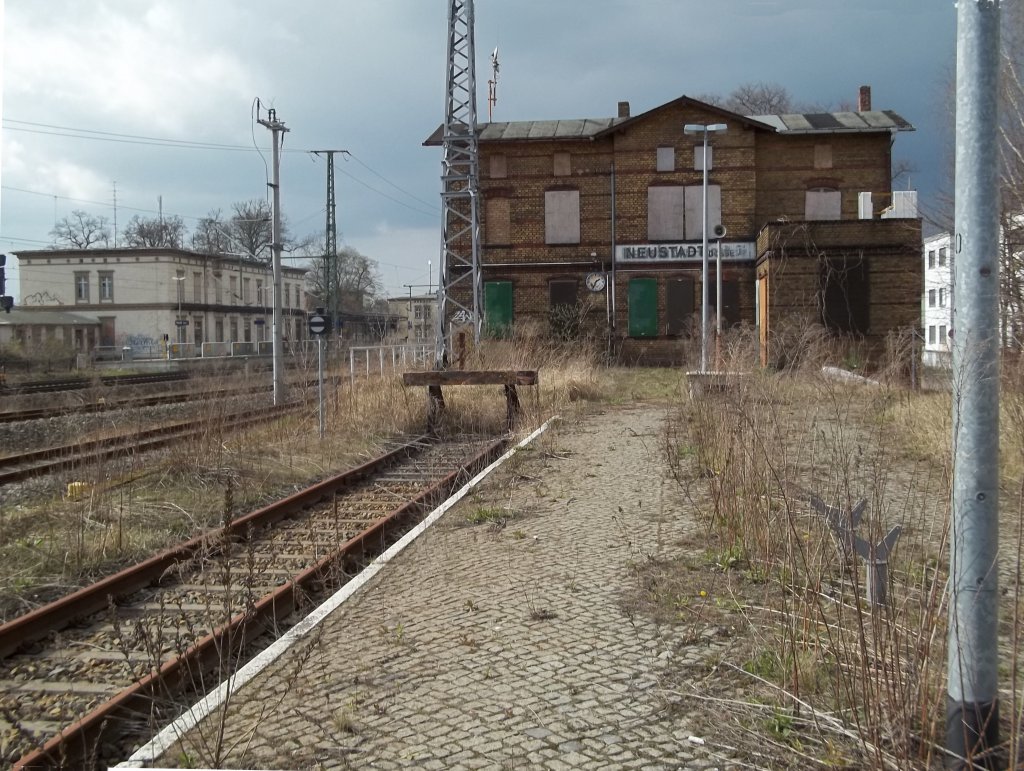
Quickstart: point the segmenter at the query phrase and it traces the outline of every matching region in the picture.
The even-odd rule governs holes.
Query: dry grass
[[[784,373],[751,373],[728,393],[681,403],[665,434],[665,457],[681,489],[707,528],[702,559],[644,566],[640,585],[653,587],[644,601],[654,619],[674,618],[683,639],[709,623],[728,630],[735,641],[725,656],[708,663],[701,680],[692,670],[665,687],[683,710],[714,710],[708,729],[719,745],[730,746],[759,767],[927,768],[942,764],[945,733],[946,614],[945,587],[948,571],[950,394],[913,393],[899,387],[891,369],[880,387],[839,385],[814,375],[807,362]],[[1020,508],[1018,497],[1024,430],[1024,394],[1015,388],[1004,391],[1002,471],[1008,493],[1002,502],[1004,556],[999,581],[1007,589],[1001,611],[1004,620],[1019,616]],[[848,512],[860,498],[868,505],[856,534],[875,544],[895,525],[903,529],[890,563],[888,603],[876,607],[866,602],[866,571],[809,504],[809,493]],[[1001,641],[1004,736],[1013,747],[1021,741],[1019,651],[1015,622],[1003,621]],[[673,593],[680,581],[706,586],[707,598],[696,602],[692,593]]]
[[[225,417],[228,407],[214,397],[191,403],[186,412],[207,429],[202,436],[163,451],[107,462],[54,479],[25,484],[16,496],[0,498],[0,621],[71,591],[91,579],[117,569],[220,523],[226,489],[231,488],[235,516],[366,460],[393,443],[398,434],[419,434],[425,430],[426,398],[424,389],[403,387],[399,373],[384,376],[357,380],[353,388],[345,376],[327,392],[327,432],[322,442],[318,437],[318,407],[315,389],[304,393],[301,411],[251,430],[233,432]],[[527,337],[490,345],[484,355],[470,351],[464,367],[486,369],[528,368],[540,370],[540,386],[520,389],[524,427],[534,426],[556,412],[570,415],[585,409],[586,401],[606,398],[613,379],[601,371],[599,352],[587,345],[555,345]],[[506,406],[500,386],[451,388],[446,394],[445,430],[455,433],[499,434],[504,431]],[[142,410],[97,419],[100,426],[79,438],[144,426],[147,419]],[[264,393],[246,398],[249,404],[269,404],[271,395]],[[315,363],[309,363],[306,377],[315,377]],[[268,376],[249,376],[250,381],[267,381]]]

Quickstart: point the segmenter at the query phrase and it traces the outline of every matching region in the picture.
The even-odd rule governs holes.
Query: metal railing
[[[400,368],[426,368],[432,364],[434,355],[434,345],[426,343],[386,346],[355,346],[349,348],[349,359],[350,381],[354,384],[357,373],[368,378],[372,375],[383,377],[386,372],[395,372]]]

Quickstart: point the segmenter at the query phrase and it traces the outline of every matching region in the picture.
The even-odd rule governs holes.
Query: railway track
[[[209,421],[190,420],[165,424],[151,428],[100,439],[84,441],[0,457],[0,486],[38,476],[83,466],[109,459],[152,450],[208,433],[210,429]],[[298,402],[225,414],[220,417],[225,428],[233,431],[271,420],[302,408]]]
[[[282,501],[226,523],[219,531],[195,539],[0,627],[0,759],[18,769],[84,768],[127,727],[149,724],[161,703],[171,703],[181,690],[204,689],[235,665],[244,646],[269,628],[278,629],[315,586],[336,586],[401,536],[421,515],[504,449],[504,440],[472,438],[439,444],[421,437],[353,470],[327,480]]]
[[[0,424],[63,417],[70,415],[97,413],[118,410],[133,409],[194,401],[229,398],[271,391],[271,385],[241,389],[224,388],[210,391],[181,392],[126,398],[116,398],[71,406],[56,406],[38,407],[0,412]]]
[[[272,392],[272,385],[247,385],[240,388],[227,387],[209,390],[198,390],[186,392],[165,393],[137,396],[120,397],[116,393],[93,402],[73,405],[46,406],[0,411],[0,424],[65,417],[70,415],[89,414],[120,410],[135,409],[173,404],[221,399]],[[312,380],[290,382],[287,387],[306,389],[317,386],[317,382]],[[346,381],[340,376],[332,376],[325,379],[325,385],[335,386]]]
[[[83,378],[70,378],[59,380],[34,381],[11,385],[0,386],[0,393],[8,395],[57,392],[64,391],[85,389],[96,385],[113,386],[138,385],[173,382],[187,380],[190,376],[188,372],[171,372],[167,373],[143,374],[101,376],[97,379]]]

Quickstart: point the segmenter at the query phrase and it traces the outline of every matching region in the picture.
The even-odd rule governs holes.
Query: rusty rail
[[[475,473],[503,451],[508,440],[498,439],[462,466],[345,542],[340,547],[257,601],[250,611],[235,615],[225,624],[192,645],[184,653],[141,678],[16,762],[14,768],[20,771],[62,768],[90,757],[100,742],[109,740],[124,719],[148,714],[156,697],[184,690],[198,671],[210,671],[220,660],[227,642],[232,648],[243,645],[296,611],[306,590],[341,572],[338,568],[354,569],[384,550],[435,501],[450,494],[465,473]],[[27,642],[37,640],[107,606],[112,597],[125,596],[156,581],[171,566],[205,549],[219,538],[221,542],[241,539],[267,528],[283,518],[321,502],[350,486],[385,469],[426,441],[424,436],[368,462],[238,519],[214,533],[198,537],[0,627],[0,657],[5,656]]]

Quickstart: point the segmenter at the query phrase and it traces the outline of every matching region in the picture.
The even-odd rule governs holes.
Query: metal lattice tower
[[[457,314],[472,320],[475,344],[479,342],[482,318],[481,283],[479,264],[478,159],[473,0],[449,0],[445,122],[443,127],[442,196],[442,244],[435,351],[435,365],[444,369],[448,364],[449,343],[445,328],[449,320]]]
[[[313,150],[312,154],[325,156],[327,160],[327,197],[325,239],[324,272],[325,307],[332,320],[332,329],[337,330],[338,319],[337,314],[340,303],[340,286],[334,286],[338,284],[337,269],[338,252],[337,243],[336,204],[334,168],[334,155],[339,152],[348,152],[343,150]]]

